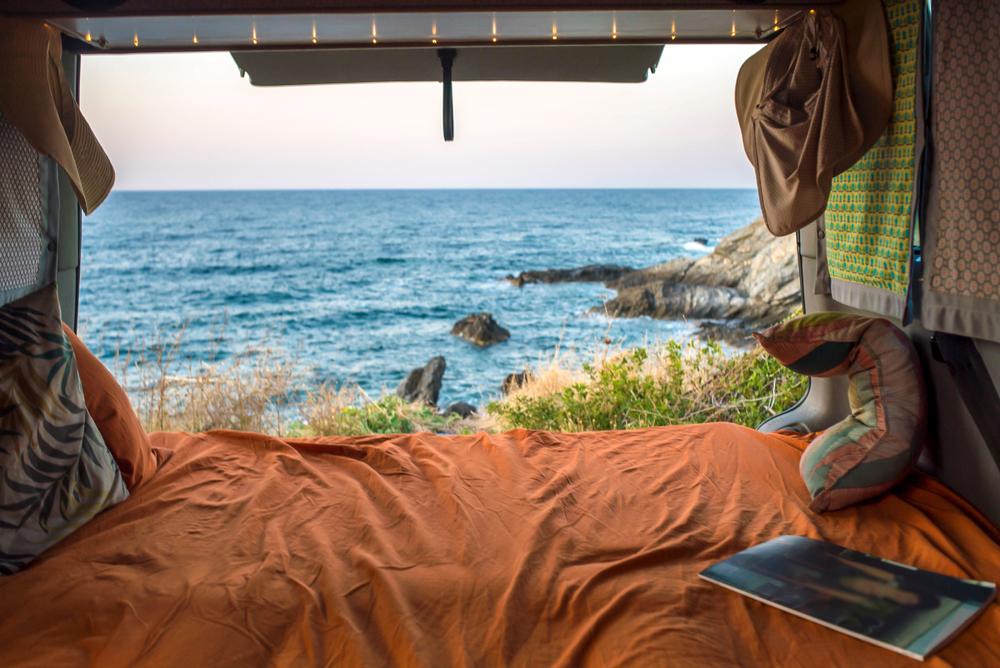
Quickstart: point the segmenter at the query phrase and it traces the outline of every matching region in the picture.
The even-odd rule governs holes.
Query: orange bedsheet
[[[143,488],[39,557],[26,571],[0,579],[0,666],[18,666],[518,666],[913,666],[915,661],[848,637],[702,581],[696,574],[710,564],[784,533],[810,536],[946,574],[1000,582],[1000,550],[996,528],[938,482],[916,473],[893,493],[857,507],[819,516],[807,510],[808,494],[796,471],[803,440],[717,424],[575,435],[520,431],[494,436],[443,437],[429,434],[293,442],[244,433],[153,434],[161,468]],[[1000,607],[994,603],[971,627],[927,663],[931,666],[1000,666]]]

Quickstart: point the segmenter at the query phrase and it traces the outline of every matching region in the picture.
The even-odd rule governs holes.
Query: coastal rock
[[[570,269],[550,269],[543,271],[524,271],[516,276],[509,275],[505,278],[518,288],[528,284],[545,283],[586,282],[606,282],[615,280],[634,270],[630,267],[614,265],[588,265],[582,267]]]
[[[734,288],[659,281],[645,285],[625,289],[603,306],[593,308],[590,312],[604,312],[617,317],[632,317],[647,316],[659,319],[672,319],[683,318],[729,320],[736,319],[758,319],[764,316],[770,308],[767,304],[750,300],[745,294]]]
[[[606,286],[617,291],[658,281],[665,281],[677,283],[682,282],[688,270],[695,264],[695,260],[687,258],[679,258],[666,262],[630,272],[615,280],[607,282]]]
[[[444,416],[455,414],[464,419],[478,413],[478,407],[464,402],[453,402],[444,409],[441,414]]]
[[[465,338],[478,346],[485,347],[508,340],[510,336],[510,332],[498,324],[493,318],[491,313],[471,314],[456,323],[451,330],[451,334]]]
[[[522,372],[513,373],[506,376],[501,386],[501,392],[505,395],[517,390],[527,382],[533,378],[531,372],[526,370]]]
[[[715,341],[724,343],[735,348],[746,348],[753,347],[756,343],[749,328],[741,326],[733,326],[721,323],[711,322],[703,322],[696,332],[696,336],[703,341]]]
[[[774,323],[790,314],[800,302],[795,236],[775,238],[768,231],[761,217],[751,224],[724,237],[711,253],[696,260],[682,258],[629,273],[606,285],[619,292],[618,296],[591,312],[604,311],[626,317],[646,316],[664,319],[682,318],[726,320],[735,325],[758,327]],[[739,340],[743,334],[724,332],[712,324],[707,331],[720,336],[728,343]]]
[[[794,234],[784,237],[772,239],[770,243],[761,248],[751,261],[746,274],[737,287],[743,291],[752,299],[769,303],[780,309],[797,306],[800,301],[796,244]]]
[[[397,388],[395,393],[405,401],[410,402],[418,401],[430,405],[436,405],[439,395],[446,366],[445,358],[440,355],[431,359],[425,366],[416,368],[411,371]]]
[[[523,272],[517,277],[508,277],[517,285],[533,282],[559,282],[567,280],[603,280],[607,287],[619,293],[602,307],[591,308],[592,313],[604,312],[617,317],[649,317],[661,319],[687,318],[726,321],[725,326],[737,329],[731,333],[718,323],[707,324],[706,336],[717,335],[733,345],[742,340],[742,328],[766,326],[789,316],[800,303],[796,241],[793,235],[776,238],[768,231],[761,217],[752,223],[722,238],[712,252],[697,259],[681,258],[637,270],[611,265],[593,265],[573,270],[550,270],[546,272]]]

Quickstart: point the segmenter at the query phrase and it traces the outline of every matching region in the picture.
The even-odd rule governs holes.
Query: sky
[[[442,141],[442,88],[440,83],[363,84],[256,88],[243,78],[229,53],[110,56],[83,57],[80,107],[117,170],[116,190],[468,188],[755,188],[754,172],[745,155],[732,98],[737,74],[742,62],[761,47],[754,45],[667,45],[656,72],[643,84],[460,82],[454,83],[455,142]]]

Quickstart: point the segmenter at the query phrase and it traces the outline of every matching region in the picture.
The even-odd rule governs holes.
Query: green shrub
[[[748,353],[726,355],[718,344],[680,343],[669,341],[660,346],[622,351],[601,362],[583,365],[584,378],[557,391],[540,394],[532,393],[530,388],[489,404],[488,409],[503,428],[524,428],[561,431],[615,430],[712,421],[726,421],[754,427],[765,419],[792,406],[803,395],[808,380],[787,370],[758,348]]]

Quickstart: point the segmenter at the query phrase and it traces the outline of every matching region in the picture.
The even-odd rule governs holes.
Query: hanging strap
[[[959,392],[992,456],[998,468],[1000,468],[1000,397],[982,357],[973,340],[969,337],[937,332],[932,337],[932,353],[935,359],[946,364],[958,388]]]
[[[452,89],[452,68],[456,53],[456,49],[439,49],[437,53],[441,62],[443,73],[443,123],[444,139],[446,142],[453,141],[454,137],[454,119]]]

